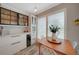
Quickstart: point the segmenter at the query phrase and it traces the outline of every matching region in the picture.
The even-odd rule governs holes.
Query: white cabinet
[[[23,49],[26,48],[26,34],[25,33],[23,34],[18,35],[8,36],[2,37],[2,39],[0,39],[0,54],[3,55],[8,54],[6,55],[10,54],[14,54]]]
[[[9,46],[10,48],[10,39],[9,41],[10,38],[6,36],[7,37],[2,37],[2,39],[0,41],[0,53],[1,55],[6,54],[10,54],[8,52],[10,51]]]

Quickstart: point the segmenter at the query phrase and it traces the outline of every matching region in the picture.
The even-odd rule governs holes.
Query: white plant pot
[[[57,33],[52,33],[52,40],[56,41],[55,40],[57,39],[56,34]]]
[[[51,41],[57,41],[57,38],[56,33],[52,33],[51,37],[48,39],[46,40]]]

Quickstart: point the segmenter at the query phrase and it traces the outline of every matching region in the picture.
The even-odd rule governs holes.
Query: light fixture
[[[34,12],[37,12],[38,10],[36,6],[34,9]]]

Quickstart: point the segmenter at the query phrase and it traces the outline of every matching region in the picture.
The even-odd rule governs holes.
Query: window
[[[38,38],[46,37],[46,17],[39,17],[38,20]]]
[[[50,24],[55,25],[56,25],[60,27],[60,29],[56,34],[58,38],[63,39],[64,39],[64,12],[60,12],[60,13],[53,14],[48,16],[48,36],[51,36],[53,34],[50,32],[49,25],[52,25]]]

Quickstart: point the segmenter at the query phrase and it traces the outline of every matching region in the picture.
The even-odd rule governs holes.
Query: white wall
[[[74,20],[77,18],[79,18],[79,4],[69,4],[71,5],[67,5],[67,24],[68,22],[67,27],[68,28],[67,37],[72,41],[76,40],[79,44],[78,40],[79,41],[79,25],[77,26],[76,24],[75,26]]]

